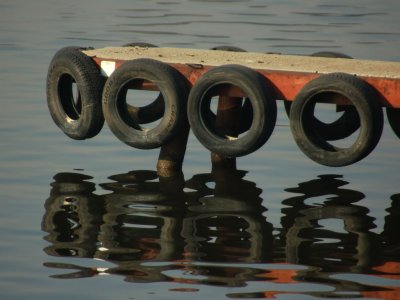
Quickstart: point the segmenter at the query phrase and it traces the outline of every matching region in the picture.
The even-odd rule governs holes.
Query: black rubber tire
[[[155,48],[159,47],[155,45],[150,43],[144,42],[133,42],[125,44],[121,47],[134,47],[151,48]]]
[[[318,57],[335,58],[341,58],[354,59],[350,56],[340,52],[328,51],[320,51],[312,54],[309,56]]]
[[[331,123],[325,123],[314,116],[314,125],[317,131],[318,129],[321,136],[326,140],[333,141],[343,139],[349,136],[359,129],[360,123],[357,112],[353,106],[341,106],[337,105],[337,111],[343,111],[343,114],[336,120]],[[317,52],[309,55],[315,57],[338,58],[343,58],[352,59],[352,57],[342,53],[336,52],[326,51]],[[290,117],[290,111],[292,103],[291,101],[284,101],[284,106],[288,117]]]
[[[93,47],[75,46],[67,46],[58,50],[55,54],[53,58],[65,52],[75,51],[79,50],[80,51],[91,50],[95,49]]]
[[[224,66],[216,67],[203,74],[197,81],[189,94],[188,111],[189,122],[194,134],[205,147],[214,153],[228,157],[234,157],[243,156],[253,152],[262,146],[268,140],[272,133],[276,122],[277,109],[275,99],[271,89],[269,89],[266,79],[254,70],[240,65],[226,65]],[[230,84],[241,88],[247,96],[253,108],[253,117],[250,129],[244,135],[237,138],[230,138],[218,131],[215,125],[208,119],[211,99],[215,94],[215,90],[226,84]]]
[[[388,107],[386,109],[386,113],[389,124],[393,131],[399,139],[400,137],[400,109],[396,108]]]
[[[383,127],[383,114],[382,109],[377,100],[378,99],[377,92],[369,85],[361,79],[351,75],[343,73],[334,73],[321,76],[307,83],[296,97],[291,109],[290,118],[290,125],[293,136],[297,144],[304,154],[316,162],[327,166],[338,167],[352,164],[366,157],[377,145],[381,136]],[[336,93],[348,98],[354,106],[359,116],[360,122],[360,131],[356,140],[349,148],[339,148],[332,145],[327,142],[315,127],[313,120],[314,107],[318,96],[325,93]]]
[[[165,63],[155,60],[142,58],[126,62],[112,74],[106,82],[103,94],[103,109],[106,121],[114,135],[128,145],[140,149],[151,149],[159,147],[178,134],[187,122],[186,111],[186,104],[188,92],[188,84],[183,76],[177,71]],[[159,124],[155,127],[151,129],[143,129],[135,119],[130,117],[126,104],[126,94],[130,84],[135,80],[141,80],[144,79],[155,83],[163,96],[165,109],[164,114]]]
[[[241,48],[235,46],[231,46],[227,45],[225,46],[216,46],[209,49],[212,50],[227,51],[236,52],[247,52],[247,51]]]
[[[94,137],[101,131],[104,121],[101,104],[101,97],[104,84],[104,80],[97,65],[92,59],[80,51],[87,48],[73,46],[60,49],[54,56],[49,66],[47,77],[47,102],[50,113],[56,125],[68,136],[73,139],[80,140]],[[75,82],[78,90],[75,100],[73,88]]]

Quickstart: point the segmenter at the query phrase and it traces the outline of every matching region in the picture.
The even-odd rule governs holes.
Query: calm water
[[[386,124],[380,144],[372,154],[358,164],[344,168],[323,167],[307,159],[297,148],[291,136],[286,116],[280,104],[277,128],[268,143],[255,153],[238,161],[238,171],[211,173],[209,154],[191,135],[182,175],[167,181],[158,179],[154,171],[158,150],[144,151],[132,149],[118,141],[106,126],[98,137],[85,141],[71,141],[54,125],[47,110],[45,87],[47,67],[54,53],[63,46],[74,45],[100,47],[121,45],[128,42],[144,41],[163,46],[199,48],[205,49],[218,45],[234,45],[250,51],[308,54],[323,50],[339,51],[357,58],[398,61],[400,45],[400,2],[396,0],[329,1],[259,0],[238,1],[208,0],[113,1],[97,0],[0,0],[0,139],[0,299],[7,299],[184,299],[263,298],[293,299],[344,298],[400,299],[400,233],[399,140]]]

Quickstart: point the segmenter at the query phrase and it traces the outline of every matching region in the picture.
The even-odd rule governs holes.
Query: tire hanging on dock
[[[101,104],[102,89],[105,81],[101,75],[99,69],[94,61],[89,57],[81,52],[87,48],[72,46],[60,49],[54,56],[50,64],[47,76],[47,102],[50,113],[56,125],[68,136],[73,139],[80,140],[94,137],[101,131],[104,121]]]
[[[150,48],[155,48],[159,47],[155,45],[150,43],[144,42],[132,42],[122,45],[122,47],[133,47]]]
[[[265,144],[271,135],[275,126],[277,111],[276,104],[272,89],[269,88],[266,79],[256,71],[240,65],[226,65],[213,68],[201,76],[193,87],[189,94],[188,109],[188,117],[193,132],[200,142],[208,149],[214,153],[228,157],[234,157],[243,156],[253,152]],[[213,118],[210,118],[211,110],[210,106],[212,98],[220,95],[221,89],[229,88],[231,85],[240,88],[248,99],[251,104],[253,112],[253,116],[250,129],[241,136],[236,135],[232,136],[225,131],[219,128]],[[242,97],[237,99],[242,101]],[[240,120],[236,122],[240,125]]]
[[[330,123],[325,123],[314,116],[314,122],[315,130],[318,130],[321,136],[325,139],[331,141],[339,140],[348,137],[360,128],[360,121],[358,117],[358,113],[354,107],[350,105],[344,106],[336,105],[336,112],[344,112],[339,118],[334,121]],[[310,55],[314,57],[337,58],[342,58],[351,59],[353,58],[345,54],[338,52],[326,51],[317,52]],[[290,110],[292,105],[292,101],[284,101],[284,105],[286,113],[290,118]]]
[[[377,92],[367,83],[361,79],[351,75],[343,73],[332,73],[330,74],[322,75],[306,84],[296,97],[291,108],[290,117],[290,126],[294,139],[299,147],[308,157],[316,162],[327,166],[338,167],[352,164],[366,157],[377,145],[381,136],[383,127],[383,114],[382,109],[377,100],[378,99]],[[353,144],[345,148],[337,147],[327,142],[326,139],[315,126],[314,108],[316,103],[322,99],[328,99],[338,95],[348,99],[357,111],[360,122],[360,129],[357,137]]]
[[[232,52],[247,52],[247,51],[239,47],[228,45],[225,45],[221,46],[216,46],[209,49],[212,50],[227,51]]]
[[[167,64],[156,60],[143,58],[126,62],[122,66],[112,73],[105,85],[103,96],[103,107],[105,118],[109,127],[116,137],[128,145],[140,149],[151,149],[159,147],[179,133],[187,121],[186,114],[186,105],[188,90],[188,84],[184,78],[180,73]],[[163,100],[165,108],[161,119],[158,125],[151,129],[141,127],[137,119],[133,117],[129,111],[129,106],[127,102],[127,94],[129,89],[135,89],[135,86],[139,86],[144,82],[152,82],[159,90]]]

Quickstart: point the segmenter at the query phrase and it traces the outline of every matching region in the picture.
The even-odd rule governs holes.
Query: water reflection
[[[375,228],[374,219],[368,216],[369,209],[354,203],[364,198],[364,194],[357,191],[341,188],[348,183],[343,181],[339,175],[322,175],[317,179],[302,183],[298,187],[286,189],[287,192],[303,194],[283,200],[283,203],[291,206],[283,211],[285,216],[282,220],[282,227],[287,230],[284,235],[287,259],[290,262],[318,266],[324,271],[330,271],[363,272],[369,269],[373,264],[372,259],[378,248],[378,236],[369,230]],[[336,232],[330,229],[329,223],[325,227],[323,221],[338,221],[342,223],[343,232]],[[322,204],[307,204],[312,198],[315,202],[322,199]]]
[[[198,174],[186,183],[181,173],[169,178],[158,178],[155,171],[133,171],[126,174],[113,175],[109,178],[114,181],[101,184],[102,188],[110,193],[96,196],[94,184],[88,181],[90,177],[81,174],[63,173],[55,175],[50,195],[45,204],[46,210],[42,225],[44,231],[49,232],[45,239],[52,244],[44,249],[47,254],[54,256],[92,257],[114,263],[117,267],[100,271],[103,273],[124,275],[126,281],[168,281],[163,272],[167,270],[183,269],[197,275],[206,274],[213,280],[203,278],[201,282],[221,280],[220,284],[231,284],[233,272],[243,271],[240,267],[235,271],[230,267],[224,276],[220,271],[225,268],[198,266],[189,266],[185,262],[197,261],[220,262],[261,262],[271,255],[272,227],[261,214],[266,210],[261,206],[260,190],[255,184],[243,179],[244,172],[216,172],[212,174]],[[72,278],[92,276],[98,274],[91,268],[46,263],[46,266],[55,268],[78,269],[78,272],[53,276],[60,278]],[[151,267],[143,266],[143,262],[171,262],[172,265]],[[212,188],[207,187],[211,183],[216,186]],[[219,280],[214,278],[217,270]]]
[[[400,293],[400,239],[397,230],[400,224],[400,194],[392,195],[392,206],[388,208],[382,233],[373,232],[375,225],[368,209],[359,203],[365,196],[362,192],[344,188],[348,183],[339,175],[322,175],[315,179],[300,183],[297,187],[287,188],[285,192],[297,194],[283,200],[281,228],[275,228],[266,220],[267,209],[263,206],[262,191],[254,182],[246,180],[244,171],[218,169],[209,174],[197,174],[185,182],[182,172],[167,178],[158,177],[156,172],[143,170],[110,176],[110,182],[100,184],[103,193],[97,194],[91,177],[76,173],[61,173],[54,176],[49,197],[46,201],[42,227],[47,234],[45,238],[50,244],[43,250],[50,256],[65,257],[95,258],[96,266],[89,266],[47,261],[44,266],[63,270],[53,278],[80,278],[106,274],[123,276],[126,282],[170,282],[193,285],[208,285],[234,287],[246,287],[246,291],[238,291],[226,295],[233,298],[266,298],[285,293],[300,293],[320,297],[375,297],[391,299]],[[356,279],[348,276],[355,273],[359,275]],[[100,262],[107,262],[107,266],[102,266]]]
[[[60,173],[54,176],[54,181],[51,185],[50,197],[46,200],[45,205],[46,213],[43,218],[42,224],[42,228],[49,233],[45,238],[51,244],[43,250],[48,254],[54,256],[67,256],[94,257],[96,250],[97,236],[104,212],[104,203],[100,196],[94,194],[95,188],[95,184],[87,181],[93,177],[74,173]]]

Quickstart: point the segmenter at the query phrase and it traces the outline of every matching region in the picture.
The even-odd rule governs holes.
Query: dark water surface
[[[96,138],[84,141],[71,141],[53,124],[47,109],[45,90],[47,68],[54,53],[63,46],[74,45],[100,47],[121,45],[128,42],[145,41],[162,46],[208,48],[219,45],[234,45],[250,51],[307,54],[324,50],[340,51],[356,58],[399,61],[400,37],[400,4],[398,0],[329,1],[259,0],[237,1],[207,0],[114,1],[96,0],[1,0],[0,5],[0,141],[0,299],[184,299],[261,298],[295,299],[343,298],[400,299],[400,226],[399,141],[386,123],[380,143],[373,153],[361,162],[345,168],[328,168],[312,162],[300,152],[292,139],[286,115],[279,102],[278,126],[268,143],[255,153],[238,160],[238,171],[211,172],[210,155],[191,134],[182,174],[168,180],[159,179],[154,171],[158,150],[144,151],[132,149],[118,141],[106,126]]]

